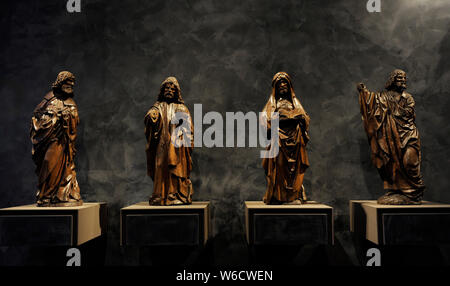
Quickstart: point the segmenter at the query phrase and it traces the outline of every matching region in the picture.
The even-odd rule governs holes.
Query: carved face
[[[277,90],[278,94],[283,95],[287,94],[289,91],[289,85],[287,81],[283,79],[281,79],[277,84]]]
[[[177,91],[175,84],[169,82],[164,86],[164,90],[163,93],[165,98],[170,100],[175,99]]]
[[[73,93],[74,81],[71,79],[67,79],[61,86],[61,90],[65,93],[67,94],[71,94]]]
[[[395,77],[394,81],[394,85],[397,90],[402,91],[406,89],[407,88],[406,83],[406,73],[402,72],[399,72]]]

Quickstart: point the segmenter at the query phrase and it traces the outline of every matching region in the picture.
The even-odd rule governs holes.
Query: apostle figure
[[[38,177],[37,194],[37,206],[71,206],[82,205],[79,186],[76,177],[74,158],[76,152],[75,147],[75,141],[77,133],[77,126],[79,122],[77,107],[73,99],[74,94],[73,89],[75,82],[75,76],[71,73],[67,71],[61,71],[52,86],[52,90],[46,94],[44,98],[34,111],[31,122],[30,133],[32,144],[32,158],[36,165],[36,173]]]
[[[385,86],[386,90],[378,93],[370,92],[363,83],[357,85],[361,113],[371,149],[371,157],[384,183],[385,194],[378,199],[379,204],[401,205],[414,204],[420,204],[422,199],[425,186],[423,182],[420,169],[421,153],[419,133],[415,123],[415,103],[412,95],[406,92],[406,72],[397,69],[392,72]]]
[[[161,84],[157,102],[150,108],[145,117],[145,134],[147,141],[146,149],[147,163],[147,174],[153,179],[153,193],[149,200],[149,205],[169,205],[192,204],[193,189],[190,177],[192,166],[191,154],[193,149],[193,126],[189,111],[182,99],[180,85],[175,77],[168,77]]]
[[[279,72],[273,77],[272,84],[272,90],[270,97],[263,110],[263,120],[262,124],[268,128],[268,134],[270,134],[271,120],[275,117],[279,116],[278,138],[279,152],[274,158],[263,158],[263,165],[267,181],[267,189],[263,201],[267,204],[301,204],[307,201],[305,190],[303,184],[304,174],[309,165],[306,149],[306,145],[309,140],[308,129],[310,119],[295,94],[290,76],[284,72]]]

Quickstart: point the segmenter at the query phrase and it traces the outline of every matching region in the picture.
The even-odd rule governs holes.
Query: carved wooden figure
[[[75,141],[77,134],[77,127],[79,120],[77,106],[73,100],[74,94],[73,89],[75,82],[75,76],[71,73],[67,71],[63,71],[58,74],[56,81],[53,83],[51,91],[47,93],[41,103],[35,108],[31,122],[30,133],[32,144],[32,158],[36,165],[36,173],[38,177],[37,192],[37,206],[67,206],[82,205],[79,186],[77,181],[74,160],[76,151],[75,146]]]
[[[385,86],[385,90],[381,92],[370,92],[363,83],[358,84],[359,100],[364,127],[370,144],[372,161],[379,173],[383,182],[386,193],[377,200],[379,204],[403,205],[408,204],[420,204],[422,199],[425,186],[423,182],[420,168],[421,156],[421,149],[419,133],[415,123],[415,103],[412,95],[406,92],[406,72],[397,69],[392,72]]]
[[[263,111],[263,120],[262,124],[266,126],[269,132],[271,125],[271,119],[278,113],[279,118],[278,139],[279,150],[278,155],[273,158],[263,158],[263,165],[267,181],[267,189],[263,201],[267,204],[281,204],[285,203],[294,204],[301,204],[307,201],[306,193],[303,184],[304,174],[309,165],[306,149],[306,145],[309,140],[308,130],[310,119],[295,94],[290,76],[284,72],[279,72],[273,77],[272,84],[272,91]]]
[[[149,205],[168,205],[191,204],[192,200],[193,190],[192,183],[190,179],[190,173],[192,169],[192,162],[191,155],[193,148],[193,126],[190,114],[181,96],[181,90],[178,81],[173,77],[169,77],[162,82],[157,102],[150,108],[145,117],[145,134],[147,141],[146,149],[147,161],[147,174],[153,179],[153,193],[149,200]]]

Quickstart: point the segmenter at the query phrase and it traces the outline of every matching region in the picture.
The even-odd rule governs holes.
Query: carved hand
[[[153,123],[154,123],[158,120],[159,116],[159,114],[158,110],[154,109],[151,109],[150,112],[150,117]]]
[[[360,92],[367,89],[367,88],[364,83],[359,83],[358,82],[357,87],[358,92]]]

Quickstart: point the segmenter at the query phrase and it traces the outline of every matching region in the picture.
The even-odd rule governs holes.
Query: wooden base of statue
[[[379,251],[380,260],[380,266],[414,266],[440,266],[450,266],[450,229],[446,226],[450,225],[450,205],[423,201],[421,205],[379,205],[376,200],[350,200],[350,227],[357,257],[361,266],[373,264],[372,254],[368,256],[368,251],[372,249]]]
[[[0,245],[19,245],[78,246],[103,234],[106,232],[106,203],[85,203],[80,206],[62,207],[39,207],[35,205],[27,205],[0,209]]]
[[[146,202],[142,202],[121,209],[120,231],[121,235],[121,245],[138,245],[142,246],[171,245],[203,245],[207,242],[211,232],[210,221],[210,202],[194,202],[189,205],[159,206],[151,206]]]
[[[71,257],[66,256],[68,249],[75,247],[80,251],[81,261],[81,266],[101,266],[105,265],[106,245],[107,213],[106,203],[85,203],[81,206],[63,207],[38,207],[34,204],[0,209],[0,254],[0,266],[50,266],[65,267]]]
[[[294,267],[317,265],[330,266],[340,264],[335,257],[341,257],[343,253],[339,253],[339,248],[334,247],[334,235],[333,208],[329,206],[311,201],[301,204],[266,205],[261,201],[245,201],[245,221],[246,237],[249,261],[250,265],[282,265]]]
[[[177,265],[210,265],[212,257],[210,253],[211,248],[208,242],[212,231],[210,218],[211,206],[209,202],[194,202],[189,205],[155,206],[151,205],[146,201],[120,209],[120,244],[124,250],[127,265],[132,266],[142,265],[146,266]]]
[[[431,202],[423,201],[421,205],[379,205],[376,201],[350,200],[350,231],[365,238],[373,243],[377,245],[431,245],[441,243],[450,244],[450,228],[446,226],[450,225],[450,205]]]
[[[319,204],[311,201],[304,204],[296,205],[267,205],[260,201],[245,201],[245,218],[247,243],[250,245],[291,245],[320,244],[331,245],[334,243],[333,222],[333,208],[323,204]]]

